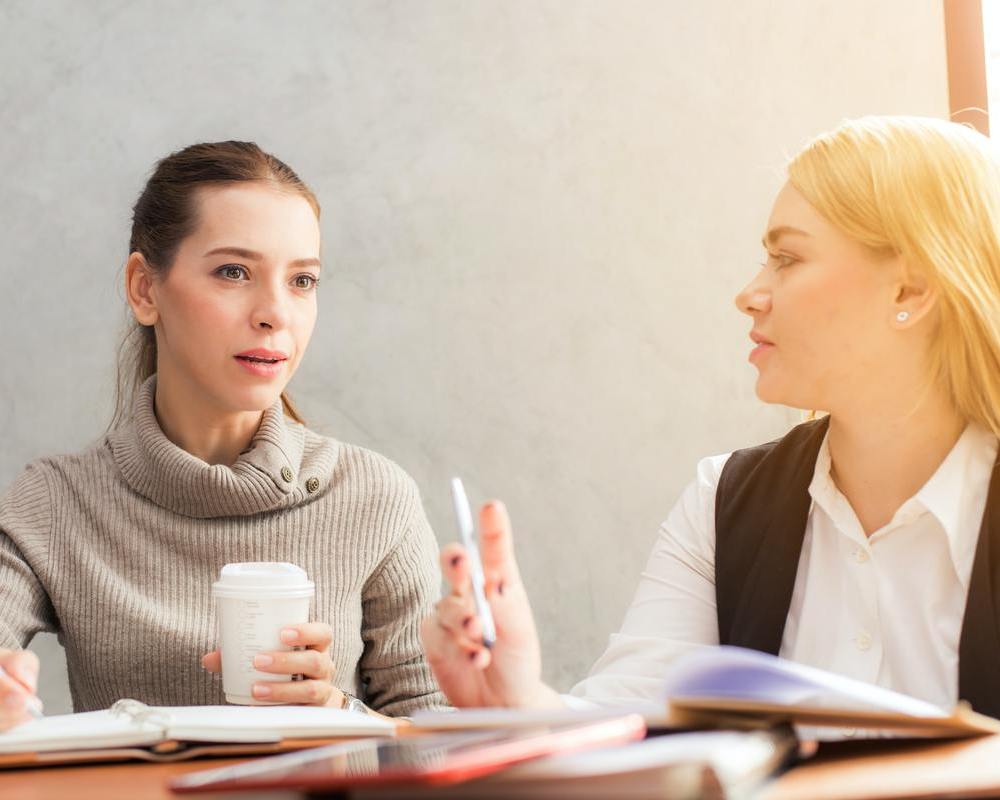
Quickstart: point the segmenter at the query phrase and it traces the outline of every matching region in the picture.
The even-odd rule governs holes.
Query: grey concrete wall
[[[416,477],[441,542],[455,537],[447,498],[447,477],[462,474],[474,500],[503,496],[515,520],[520,557],[542,630],[546,676],[562,689],[584,674],[623,614],[655,533],[701,456],[764,440],[781,432],[797,415],[755,401],[745,321],[730,300],[760,260],[759,239],[786,155],[841,118],[869,113],[947,114],[942,8],[938,0],[429,0],[425,2],[86,2],[0,2],[0,212],[5,223],[0,268],[0,309],[6,358],[0,374],[0,483],[6,484],[35,456],[83,447],[101,433],[110,411],[115,349],[125,316],[119,275],[126,253],[130,207],[155,159],[189,142],[227,138],[251,138],[291,163],[315,189],[324,207],[325,272],[318,331],[292,389],[315,428],[391,455]],[[51,711],[67,705],[60,653],[51,637],[40,637],[45,698]]]

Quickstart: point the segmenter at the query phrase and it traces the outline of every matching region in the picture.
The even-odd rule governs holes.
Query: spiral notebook
[[[236,755],[246,753],[273,752],[315,745],[319,739],[325,740],[369,736],[393,736],[397,727],[393,722],[379,717],[331,708],[299,706],[149,706],[134,700],[117,701],[109,710],[49,716],[27,722],[0,734],[0,768],[29,764],[132,759],[169,761],[211,754]]]

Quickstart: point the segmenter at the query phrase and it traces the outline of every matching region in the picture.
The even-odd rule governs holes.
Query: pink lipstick
[[[288,358],[287,354],[280,351],[270,350],[263,348],[255,348],[236,355],[235,359],[250,373],[261,377],[271,378],[277,375],[283,370],[284,364]]]

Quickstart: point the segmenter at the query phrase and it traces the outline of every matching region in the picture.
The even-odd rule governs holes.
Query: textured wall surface
[[[455,538],[447,494],[448,476],[462,474],[473,501],[503,496],[514,518],[522,567],[539,618],[547,677],[563,689],[583,675],[620,621],[660,523],[702,456],[762,441],[782,432],[798,415],[754,400],[747,322],[730,301],[761,259],[759,241],[784,160],[807,138],[846,117],[870,113],[947,114],[943,13],[937,0],[712,0],[483,0],[262,2],[22,2],[0,1],[0,211],[5,222],[0,263],[0,310],[6,359],[0,374],[0,480],[5,486],[32,457],[83,447],[101,434],[110,413],[115,351],[124,320],[121,280],[131,205],[155,159],[192,141],[247,137],[287,160],[315,189],[323,205],[324,261],[321,316],[309,353],[291,388],[315,429],[389,454],[416,477],[441,542]],[[65,677],[53,636],[34,643],[43,658],[44,696],[51,711],[66,707]]]

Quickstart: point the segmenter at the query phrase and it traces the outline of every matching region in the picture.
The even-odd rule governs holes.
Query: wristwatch
[[[369,714],[369,709],[361,700],[354,696],[345,692],[342,692],[344,699],[341,709],[348,711],[365,714]]]

